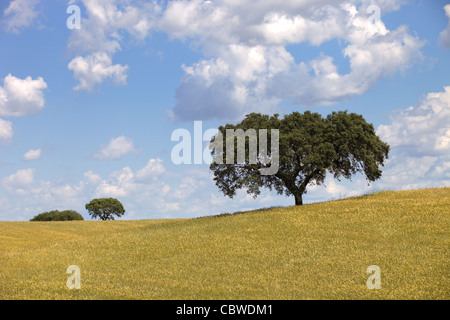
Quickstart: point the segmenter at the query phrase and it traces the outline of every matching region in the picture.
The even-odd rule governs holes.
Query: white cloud
[[[133,193],[135,185],[131,183],[131,178],[129,174],[131,169],[129,168],[125,168],[122,170],[126,172],[121,173],[121,177],[114,177],[118,181],[112,182],[102,181],[100,185],[96,188],[96,195],[100,196],[109,197],[123,197],[128,196],[130,191]],[[128,180],[127,177],[127,172],[128,174]]]
[[[9,74],[4,78],[4,84],[0,88],[0,117],[14,117],[31,115],[42,109],[44,106],[45,102],[43,90],[47,88],[46,83],[41,76],[34,80],[29,76],[24,79],[21,79]]]
[[[74,90],[92,90],[95,85],[103,82],[108,78],[112,78],[117,84],[126,84],[128,66],[112,63],[113,54],[122,48],[123,37],[130,35],[133,41],[141,41],[148,36],[154,24],[154,20],[160,8],[157,3],[148,3],[141,1],[132,2],[128,1],[104,0],[83,0],[87,18],[83,18],[81,22],[81,29],[71,34],[68,44],[68,48],[75,52],[86,54],[86,56],[79,55],[69,63],[68,68],[74,72],[74,77],[81,82]]]
[[[98,153],[93,156],[98,159],[107,160],[118,159],[130,153],[137,153],[139,150],[134,146],[134,142],[129,138],[124,136],[119,136],[119,137],[111,139],[108,145],[101,148]]]
[[[5,121],[7,120],[0,119],[0,144],[7,144],[11,141],[13,134],[12,123],[9,121]]]
[[[3,178],[1,182],[2,187],[6,190],[11,193],[22,194],[26,194],[29,192],[34,180],[35,169],[20,169],[15,173]]]
[[[0,117],[16,117],[33,115],[44,107],[45,101],[43,90],[47,88],[46,83],[41,76],[34,80],[29,76],[24,79],[21,79],[9,74],[3,79],[3,85],[0,85]],[[11,140],[13,135],[12,122],[0,119],[0,144],[8,144]]]
[[[56,197],[56,198],[65,199],[71,199],[75,198],[79,196],[84,187],[83,183],[80,182],[78,185],[73,186],[68,184],[60,186],[57,186],[53,187],[52,191],[52,195]]]
[[[129,167],[125,167],[120,170],[112,172],[107,179],[102,179],[99,181],[97,175],[91,172],[85,173],[85,176],[91,180],[94,178],[98,185],[94,193],[98,196],[104,196],[123,197],[134,196],[137,201],[148,201],[152,199],[160,198],[165,195],[170,191],[170,187],[160,180],[160,176],[165,172],[165,168],[162,163],[162,159],[150,159],[145,166],[135,172]]]
[[[430,171],[437,162],[439,157],[427,156],[420,156],[400,154],[393,151],[394,154],[390,162],[386,166],[382,179],[383,184],[401,189],[422,188],[431,186],[435,183],[439,183],[440,178],[438,179],[431,178]]]
[[[68,69],[74,71],[74,76],[80,83],[74,87],[74,90],[85,90],[92,91],[96,84],[102,83],[106,79],[111,79],[115,84],[120,85],[126,84],[128,65],[123,66],[119,64],[113,65],[111,59],[107,53],[103,52],[98,52],[84,57],[78,56],[71,61],[68,65]]]
[[[90,90],[110,77],[123,84],[126,80],[127,66],[112,63],[113,54],[122,48],[125,35],[136,41],[144,40],[154,30],[165,32],[172,38],[190,42],[194,47],[199,48],[204,58],[189,66],[183,66],[185,75],[176,93],[178,102],[170,113],[181,119],[237,118],[250,111],[273,112],[283,100],[289,100],[293,103],[311,106],[332,104],[365,92],[381,79],[404,69],[421,58],[420,51],[423,42],[409,34],[404,26],[389,31],[381,20],[374,23],[366,9],[372,2],[368,0],[359,1],[355,0],[287,1],[267,0],[255,6],[254,1],[212,1],[194,0],[170,1],[163,5],[138,1],[132,3],[113,0],[83,1],[87,17],[82,22],[83,28],[71,35],[68,45],[70,49],[89,54],[74,58],[68,67],[80,82],[75,88],[79,90]],[[346,74],[339,73],[332,57],[323,55],[309,61],[302,61],[300,57],[295,57],[286,49],[288,45],[308,43],[319,48],[323,43],[335,39],[341,41],[345,46],[342,51],[343,58],[349,60],[350,72]],[[402,0],[384,0],[376,2],[383,14],[399,9]]]
[[[331,176],[327,176],[327,180],[324,185],[325,187],[325,191],[333,197],[343,197],[349,193],[349,190],[344,186],[338,183],[337,183],[335,179],[331,178]]]
[[[416,106],[395,112],[392,117],[392,122],[388,125],[380,125],[377,130],[377,134],[384,140],[390,144],[392,148],[398,148],[407,149],[416,154],[429,155],[450,154],[450,86],[445,86],[443,92],[430,93],[424,97],[420,103]]]
[[[6,30],[15,33],[19,33],[20,29],[24,28],[32,24],[34,20],[38,17],[39,13],[37,7],[39,3],[39,0],[13,0],[5,10],[4,8],[4,14],[5,18],[4,22],[6,25]]]
[[[76,51],[92,52],[101,51],[113,53],[121,49],[121,44],[125,35],[129,35],[138,40],[142,40],[148,36],[154,24],[158,13],[161,9],[157,3],[151,3],[140,1],[94,0],[82,0],[86,13],[87,18],[83,18],[81,22],[82,28],[76,32],[71,34],[68,45],[69,49]]]
[[[192,177],[186,177],[182,179],[181,183],[175,191],[174,190],[173,197],[174,197],[181,200],[186,199],[194,193],[195,193],[196,189],[202,184],[202,180],[196,179]]]
[[[194,48],[199,48],[204,57],[190,66],[182,66],[185,74],[176,93],[177,103],[169,113],[174,117],[185,120],[219,118],[237,119],[246,113],[254,111],[269,113],[276,111],[284,99],[305,106],[329,105],[362,94],[374,86],[380,79],[391,76],[422,59],[420,51],[423,42],[408,33],[407,27],[402,26],[394,30],[388,30],[382,21],[374,20],[366,10],[373,3],[368,0],[321,0],[287,1],[267,0],[255,6],[254,1],[212,1],[194,0],[170,1],[163,5],[138,1],[132,3],[113,0],[83,1],[87,17],[82,22],[83,28],[71,35],[68,45],[70,49],[89,54],[75,57],[68,66],[80,83],[75,88],[79,90],[92,90],[94,86],[110,78],[124,85],[126,81],[127,66],[112,63],[113,54],[122,48],[125,35],[136,41],[144,40],[154,30],[167,33],[171,38],[189,42]],[[342,57],[348,61],[351,70],[347,73],[340,73],[332,58],[325,53],[309,60],[302,61],[303,56],[295,57],[287,50],[287,45],[307,43],[318,48],[324,43],[335,39],[343,43]],[[376,2],[383,15],[400,8],[403,0],[385,0]]]
[[[432,177],[439,179],[446,179],[447,181],[447,186],[450,186],[450,161],[441,161],[441,163],[435,166],[432,171],[431,174]]]
[[[433,92],[428,94],[416,105],[393,113],[392,122],[387,125],[380,125],[377,130],[377,135],[391,146],[391,155],[385,167],[380,184],[388,187],[404,189],[431,187],[450,186],[450,86],[445,86],[443,92]]]
[[[68,209],[77,207],[89,198],[84,196],[87,190],[85,182],[81,181],[77,184],[73,185],[67,184],[55,183],[48,181],[35,181],[36,169],[27,168],[19,170],[15,173],[5,177],[0,180],[0,185],[11,195],[11,202],[21,203],[16,205],[14,210],[18,211],[21,216],[24,212],[36,214],[40,212],[56,209]],[[31,213],[29,208],[32,208]]]
[[[407,34],[407,29],[403,27],[385,34],[380,33],[364,39],[367,35],[364,30],[357,28],[349,33],[349,38],[355,37],[343,51],[345,57],[349,59],[350,72],[346,74],[339,74],[335,65],[330,57],[320,57],[310,62],[309,69],[314,71],[314,77],[300,75],[309,80],[299,89],[294,90],[291,94],[295,103],[311,106],[320,105],[328,105],[362,94],[371,88],[381,79],[392,75],[407,68],[412,63],[421,59],[419,49],[424,43]],[[314,67],[318,62],[320,67]]]
[[[162,163],[163,161],[160,159],[150,159],[144,168],[141,169],[136,172],[136,177],[137,181],[145,181],[154,180],[160,176],[165,172],[165,168]]]
[[[175,38],[191,41],[201,49],[206,58],[190,66],[183,66],[185,75],[177,92],[177,102],[172,114],[181,119],[238,118],[251,111],[270,112],[283,100],[289,100],[293,103],[308,106],[329,105],[366,92],[381,79],[395,74],[422,59],[420,49],[424,42],[409,34],[407,28],[402,26],[394,30],[388,30],[382,21],[372,20],[366,10],[370,2],[350,1],[265,1],[257,6],[251,1],[178,1],[169,3],[159,22],[159,28]],[[286,49],[287,45],[305,43],[318,47],[325,42],[336,38],[345,45],[341,55],[349,61],[350,71],[344,74],[339,73],[332,57],[323,54],[309,61],[301,61],[301,57],[295,57]],[[383,14],[399,8],[401,1],[381,1],[380,5]]]
[[[84,173],[84,175],[85,179],[88,184],[97,185],[99,184],[102,179],[101,176],[95,173],[91,170],[90,170]]]
[[[162,212],[167,213],[165,212],[170,212],[179,211],[180,209],[180,204],[177,202],[165,202],[164,200],[160,200],[160,201],[158,204],[158,209]]]
[[[226,203],[226,199],[225,196],[220,196],[222,197],[216,196],[213,194],[211,194],[209,202],[212,206],[222,206]]]
[[[169,2],[162,18],[159,22],[159,28],[168,32],[171,36],[182,39],[193,38],[200,38],[204,42],[236,43],[265,40],[269,43],[279,43],[285,41],[284,37],[291,39],[295,37],[300,37],[300,41],[311,39],[316,42],[320,41],[317,37],[327,38],[328,34],[336,32],[336,28],[332,30],[326,30],[320,35],[312,35],[305,31],[317,31],[316,17],[328,15],[329,25],[333,27],[335,19],[339,18],[334,15],[336,7],[329,5],[336,1],[284,1],[268,0],[254,5],[254,1],[247,0],[243,1],[197,1],[173,1]],[[296,18],[290,22],[291,17]],[[270,34],[266,38],[266,32]]]
[[[232,44],[223,46],[221,57],[209,60],[203,60],[191,66],[183,66],[185,75],[181,84],[177,91],[178,102],[173,111],[176,117],[191,120],[205,119],[217,117],[224,118],[237,118],[244,112],[250,111],[247,107],[252,108],[258,105],[258,111],[268,113],[275,110],[274,108],[280,100],[278,97],[267,96],[267,91],[270,84],[270,79],[279,72],[287,70],[294,60],[290,54],[282,47],[249,46]]]
[[[450,49],[450,4],[448,4],[444,6],[444,8],[446,15],[449,20],[449,21],[446,28],[440,33],[439,38],[439,42],[441,46],[448,49],[449,47]]]
[[[24,160],[36,160],[40,159],[42,152],[42,150],[40,149],[30,149],[29,151],[25,153],[24,158]]]

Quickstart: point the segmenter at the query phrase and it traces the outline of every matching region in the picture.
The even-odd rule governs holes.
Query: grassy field
[[[277,208],[224,216],[173,220],[41,222],[0,222],[0,299],[450,299],[449,265],[450,243],[450,188],[407,191],[384,192],[354,198],[295,207]],[[78,265],[81,271],[81,290],[69,290],[66,285],[67,277],[66,270],[69,265]],[[369,290],[365,284],[369,275],[365,272],[369,265],[378,265],[381,271],[381,290]]]

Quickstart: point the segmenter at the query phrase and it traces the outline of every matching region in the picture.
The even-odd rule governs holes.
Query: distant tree
[[[52,210],[52,211],[41,213],[35,216],[34,218],[30,219],[30,221],[65,221],[80,220],[84,220],[84,219],[81,214],[73,210],[63,210],[65,211]]]
[[[122,204],[119,200],[112,198],[101,198],[99,199],[95,199],[93,200],[85,206],[92,218],[98,218],[102,220],[114,220],[114,216],[120,217],[126,212]]]
[[[373,125],[368,123],[361,115],[344,111],[334,112],[324,118],[318,113],[307,111],[302,114],[297,112],[286,115],[281,120],[277,114],[271,116],[254,113],[247,115],[243,121],[235,125],[229,124],[218,128],[220,134],[213,137],[210,144],[214,160],[219,159],[223,160],[213,162],[210,167],[214,174],[215,183],[224,194],[232,198],[238,189],[244,189],[255,197],[259,195],[261,187],[276,190],[278,194],[294,195],[296,205],[304,204],[302,197],[307,191],[307,186],[313,184],[322,185],[328,172],[332,173],[336,179],[342,177],[349,179],[358,172],[364,173],[368,181],[374,181],[380,178],[382,173],[379,166],[383,166],[390,149],[389,145],[380,140],[376,134]],[[249,150],[254,150],[249,145],[257,139],[260,130],[270,133],[273,129],[278,130],[279,142],[275,150],[269,137],[263,155],[259,149],[256,158],[256,163],[249,158]],[[237,158],[237,138],[234,143],[234,155],[232,150],[228,156],[234,159],[227,159],[227,129],[236,131],[245,132],[245,159],[238,164],[233,160]],[[275,153],[279,160],[277,173],[262,176],[261,172],[269,167],[266,161],[259,160],[270,158]],[[222,139],[221,148],[215,147],[217,139]]]

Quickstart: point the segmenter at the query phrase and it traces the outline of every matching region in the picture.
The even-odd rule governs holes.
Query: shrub
[[[80,220],[84,220],[84,219],[81,214],[73,210],[65,210],[63,211],[53,210],[49,212],[45,212],[37,215],[33,218],[29,220],[32,221],[63,221]]]

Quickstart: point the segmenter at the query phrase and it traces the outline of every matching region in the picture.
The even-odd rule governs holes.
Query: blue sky
[[[310,110],[326,115],[336,110],[347,110],[361,114],[375,127],[379,136],[391,145],[391,153],[382,178],[369,186],[363,176],[356,176],[350,181],[337,181],[329,177],[324,186],[311,186],[303,199],[307,203],[335,199],[381,189],[405,189],[450,186],[450,6],[447,1],[390,0],[370,1],[343,0],[249,1],[211,1],[45,0],[9,0],[0,2],[0,220],[28,220],[40,212],[56,209],[75,209],[89,219],[84,204],[97,197],[116,197],[123,203],[127,211],[125,219],[193,217],[263,207],[293,205],[294,199],[265,191],[255,200],[243,190],[233,199],[225,198],[215,185],[207,165],[174,165],[170,152],[177,142],[171,141],[172,131],[184,127],[193,134],[194,120],[203,121],[203,130],[241,121],[246,113],[259,112],[268,114]],[[80,8],[80,29],[69,29],[66,23],[71,14],[66,12],[71,4]]]

